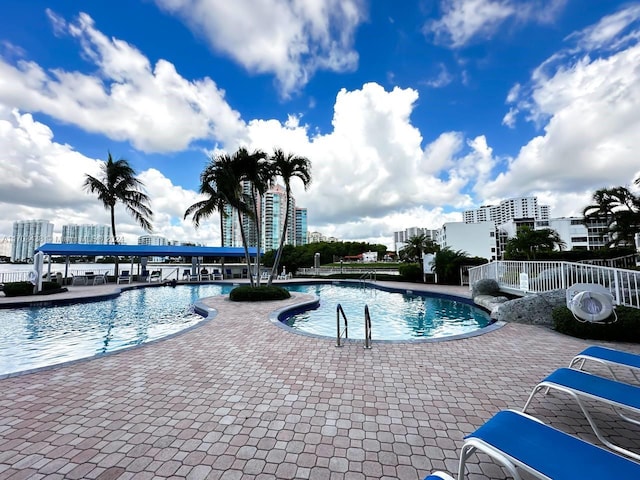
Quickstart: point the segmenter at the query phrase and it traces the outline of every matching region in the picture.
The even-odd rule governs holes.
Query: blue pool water
[[[234,286],[206,284],[127,290],[114,299],[73,305],[4,309],[0,309],[0,376],[79,359],[114,351],[162,338],[198,324],[204,318],[193,311],[193,305],[198,299],[228,293]],[[336,304],[342,305],[350,321],[349,338],[364,338],[363,321],[364,304],[368,304],[371,312],[373,338],[391,340],[446,336],[469,332],[487,325],[490,320],[484,312],[470,305],[434,297],[394,294],[371,288],[325,285],[291,285],[289,290],[313,294],[320,297],[320,307],[297,315],[282,321],[294,329],[319,335],[336,336]]]
[[[473,305],[435,296],[400,293],[393,293],[369,287],[348,287],[329,284],[304,286],[300,291],[317,295],[321,299],[319,309],[302,312],[289,317],[285,314],[281,320],[293,329],[313,334],[336,337],[336,307],[340,303],[348,320],[348,338],[364,339],[364,307],[368,306],[371,319],[372,340],[402,340],[445,337],[469,333],[488,325],[491,320],[487,313]],[[291,290],[298,289],[292,286]]]

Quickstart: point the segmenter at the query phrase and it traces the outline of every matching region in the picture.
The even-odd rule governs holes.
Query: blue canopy
[[[50,255],[79,256],[128,256],[147,257],[154,256],[185,257],[244,257],[245,252],[243,247],[214,247],[202,246],[152,245],[77,244],[44,243],[34,251]],[[249,253],[251,257],[256,257],[257,248],[249,247]]]

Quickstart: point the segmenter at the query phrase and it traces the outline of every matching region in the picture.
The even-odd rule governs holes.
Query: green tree
[[[553,251],[556,247],[561,251],[566,245],[556,231],[551,229],[541,229],[535,230],[528,226],[523,226],[518,229],[516,236],[508,240],[505,249],[505,259],[524,259],[528,260],[535,259],[538,253]]]
[[[212,158],[201,174],[200,181],[199,193],[205,196],[206,198],[195,203],[188,207],[184,215],[184,219],[191,215],[195,227],[199,228],[201,221],[207,219],[217,211],[220,218],[220,226],[221,246],[224,246],[224,220],[227,215],[225,212],[225,206],[229,204],[223,190],[217,186],[224,181],[224,170],[220,169],[216,158]]]
[[[615,187],[599,189],[592,196],[593,203],[583,210],[584,219],[587,224],[591,221],[601,222],[608,226],[608,237],[607,246],[635,246],[635,233],[640,232],[640,197],[636,196],[625,187]],[[640,177],[634,182],[640,185]]]
[[[310,162],[307,158],[295,155],[290,153],[286,154],[280,149],[276,149],[271,157],[271,167],[273,175],[282,179],[285,185],[286,202],[285,215],[285,219],[278,248],[272,268],[271,274],[268,283],[270,285],[277,274],[287,233],[289,226],[289,211],[291,207],[291,182],[295,177],[302,181],[305,191],[311,183],[311,166]]]
[[[249,218],[253,221],[256,234],[256,243],[257,253],[255,263],[256,284],[260,287],[261,279],[260,271],[261,263],[261,211],[259,203],[261,197],[267,190],[271,184],[274,176],[269,160],[266,154],[260,150],[256,150],[251,153],[245,148],[241,147],[234,155],[233,159],[236,165],[237,171],[239,175],[240,182],[248,182],[249,187],[250,211]],[[248,246],[245,234],[243,241],[248,256]],[[248,258],[249,273],[252,271],[250,262]],[[253,275],[250,275],[252,285],[254,284]],[[242,202],[246,205],[246,201],[244,198]]]
[[[90,193],[95,194],[110,213],[111,225],[114,244],[118,244],[115,219],[115,205],[121,203],[138,224],[147,232],[153,232],[152,223],[153,213],[149,205],[151,200],[142,190],[145,184],[136,178],[136,173],[127,160],[122,158],[114,161],[109,152],[107,160],[101,164],[101,175],[97,178],[87,174],[85,175],[84,189]],[[116,259],[115,275],[118,276],[118,264]]]
[[[468,253],[461,250],[453,250],[449,247],[446,247],[439,250],[436,254],[433,262],[432,271],[437,275],[438,283],[451,284],[460,284],[460,268],[469,258]]]
[[[439,246],[424,234],[419,234],[418,235],[408,238],[404,248],[400,250],[399,254],[402,261],[418,263],[422,264],[422,255],[428,253],[434,253],[439,250]]]

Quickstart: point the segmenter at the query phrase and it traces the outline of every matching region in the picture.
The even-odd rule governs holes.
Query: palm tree
[[[248,216],[253,220],[255,229],[257,254],[256,257],[255,273],[257,286],[260,286],[261,246],[261,212],[259,200],[272,183],[273,177],[273,172],[271,168],[266,154],[260,150],[256,150],[251,153],[245,148],[241,147],[234,155],[233,159],[240,181],[248,182],[249,188],[249,197],[251,201],[251,214]],[[243,240],[247,257],[249,272],[252,272],[248,255],[248,246],[246,236]],[[253,275],[250,275],[251,281],[253,287]],[[241,233],[242,231],[242,221],[241,223]],[[245,201],[242,202],[246,205]]]
[[[590,221],[599,221],[607,224],[609,239],[606,246],[627,245],[634,245],[634,237],[640,230],[640,199],[625,187],[615,187],[599,189],[592,196],[593,203],[583,210],[583,214],[586,224]],[[635,183],[640,183],[638,178]]]
[[[206,198],[193,204],[186,209],[184,216],[185,219],[191,215],[195,227],[199,228],[201,221],[210,217],[215,211],[219,212],[220,218],[220,224],[221,246],[224,246],[224,220],[227,216],[225,210],[225,206],[229,204],[226,197],[218,187],[218,183],[220,183],[221,169],[217,168],[217,158],[211,158],[210,162],[205,168],[200,177],[201,182],[199,189],[199,193],[206,196]]]
[[[276,149],[271,157],[271,166],[273,175],[282,178],[285,185],[286,203],[285,214],[285,218],[278,249],[274,261],[270,277],[267,285],[271,285],[273,279],[277,274],[288,228],[289,216],[289,211],[291,207],[291,182],[293,178],[298,178],[302,181],[305,191],[311,183],[311,166],[310,162],[307,158],[295,155],[290,153],[286,154],[280,149]]]
[[[153,229],[151,222],[153,213],[149,206],[150,198],[141,190],[145,185],[136,178],[136,172],[129,164],[127,160],[121,158],[115,161],[109,152],[107,160],[101,164],[101,175],[99,179],[86,173],[84,189],[91,193],[97,194],[98,199],[103,203],[104,207],[110,211],[111,225],[114,244],[118,244],[115,220],[115,207],[118,202],[122,203],[127,211],[144,230],[151,233]],[[116,256],[115,275],[118,276],[118,265]]]
[[[528,226],[523,226],[518,229],[516,236],[508,240],[505,249],[505,258],[513,258],[524,257],[528,260],[535,259],[538,252],[551,251],[558,247],[559,251],[567,245],[556,231],[548,228],[535,230]]]
[[[421,234],[408,238],[404,248],[399,251],[401,258],[407,261],[421,263],[422,261],[423,254],[428,253],[434,253],[439,250],[439,246],[431,239],[424,234]]]

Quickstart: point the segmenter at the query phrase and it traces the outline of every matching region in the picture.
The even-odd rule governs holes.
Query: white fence
[[[342,269],[339,267],[320,267],[316,268],[310,267],[312,268],[299,268],[296,273],[296,275],[305,276],[327,276],[335,274],[347,274],[362,275],[370,273],[378,274],[399,275],[399,272],[397,268],[351,268],[343,267]]]
[[[517,294],[536,293],[559,289],[564,289],[576,283],[596,283],[604,286],[609,289],[618,305],[622,305],[640,308],[640,271],[614,268],[578,263],[546,261],[496,261],[469,269],[469,282],[470,286],[480,279],[495,279],[502,290]]]

